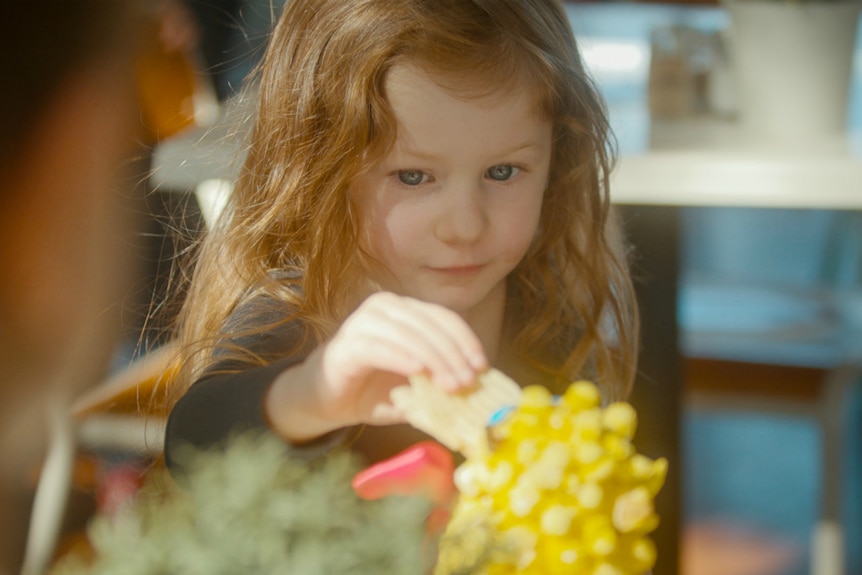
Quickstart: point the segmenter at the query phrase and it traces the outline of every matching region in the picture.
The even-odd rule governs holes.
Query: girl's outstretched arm
[[[384,292],[371,295],[343,324],[332,339],[318,348],[302,363],[285,370],[276,378],[265,398],[264,411],[272,427],[287,440],[298,443],[318,437],[336,429],[363,423],[381,425],[403,422],[404,418],[389,400],[389,392],[396,386],[406,384],[409,375],[425,372],[436,385],[452,393],[474,386],[476,374],[489,367],[481,342],[463,318],[442,306]]]

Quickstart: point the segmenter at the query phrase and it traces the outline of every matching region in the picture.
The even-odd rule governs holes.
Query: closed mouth
[[[440,267],[430,267],[430,269],[435,272],[451,275],[470,275],[478,272],[485,266],[481,264],[475,264],[475,265]]]

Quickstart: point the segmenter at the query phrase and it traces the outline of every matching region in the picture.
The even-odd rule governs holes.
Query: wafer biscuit
[[[426,375],[414,375],[409,380],[411,385],[395,388],[391,393],[391,400],[404,414],[410,424],[430,435],[439,442],[469,458],[483,456],[487,450],[487,440],[486,427],[491,416],[501,408],[518,405],[521,395],[521,388],[515,381],[496,369],[490,369],[478,376],[476,388],[460,393],[448,393],[432,383]]]

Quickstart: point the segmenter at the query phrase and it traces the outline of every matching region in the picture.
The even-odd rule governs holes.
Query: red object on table
[[[431,532],[442,530],[448,522],[450,510],[456,491],[453,478],[454,462],[451,452],[440,444],[432,441],[422,441],[390,458],[369,467],[356,474],[352,482],[353,489],[360,498],[374,500],[396,495],[427,497],[436,504],[428,519],[428,527]]]

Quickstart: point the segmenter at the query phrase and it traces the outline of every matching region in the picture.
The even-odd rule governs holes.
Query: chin
[[[473,289],[453,288],[443,288],[423,299],[429,302],[438,304],[462,315],[466,315],[480,308],[484,302],[488,301],[490,297],[490,292],[484,291],[480,293]]]

